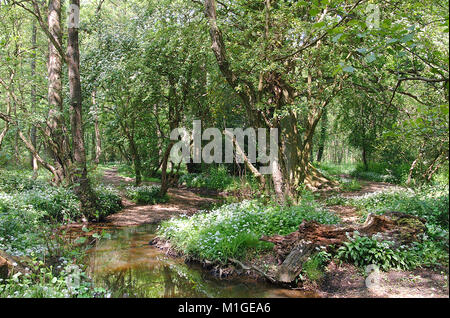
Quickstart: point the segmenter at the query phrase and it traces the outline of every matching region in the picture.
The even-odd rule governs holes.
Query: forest
[[[449,298],[449,0],[45,0],[0,0],[0,298],[313,298]]]

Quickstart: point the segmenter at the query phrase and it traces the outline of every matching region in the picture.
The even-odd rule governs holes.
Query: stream
[[[220,298],[242,298],[291,297],[295,298],[316,297],[315,293],[296,290],[278,288],[268,283],[256,281],[244,276],[232,280],[228,279],[219,279],[197,264],[185,264],[183,259],[167,256],[159,249],[148,244],[150,240],[154,238],[157,225],[150,224],[136,227],[123,228],[111,230],[112,238],[100,240],[96,246],[88,251],[88,271],[96,287],[102,287],[110,291],[113,298],[200,298],[209,297]]]

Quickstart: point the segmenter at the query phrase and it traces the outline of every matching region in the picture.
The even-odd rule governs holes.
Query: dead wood
[[[274,249],[277,254],[280,265],[276,277],[279,282],[286,283],[291,283],[300,273],[304,264],[315,251],[321,248],[331,249],[330,247],[337,248],[345,242],[357,232],[362,236],[374,236],[376,233],[380,240],[386,240],[393,241],[396,246],[410,243],[419,239],[419,234],[424,233],[425,229],[425,219],[399,212],[388,212],[382,215],[369,214],[364,224],[357,226],[348,226],[342,227],[334,225],[323,225],[313,221],[305,221],[300,224],[298,231],[285,236],[277,235],[269,237],[263,236],[260,240],[275,243]]]

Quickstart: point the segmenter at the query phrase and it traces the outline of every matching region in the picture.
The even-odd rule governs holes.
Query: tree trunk
[[[34,79],[36,72],[36,60],[37,38],[37,31],[36,22],[33,22],[32,29],[32,47],[31,70],[32,81],[31,94],[31,109],[33,114],[36,113],[36,85]],[[33,169],[33,179],[37,179],[38,162],[34,155],[30,153],[31,168]],[[33,123],[31,130],[31,140],[32,144],[35,149],[37,148],[37,136],[36,127]]]
[[[169,188],[169,180],[168,176],[167,171],[168,164],[171,150],[174,146],[174,142],[172,141],[171,141],[168,146],[164,154],[162,162],[161,171],[162,169],[161,180],[161,184],[160,195],[162,196],[166,195],[167,192]]]
[[[135,173],[135,185],[138,186],[142,183],[142,175],[141,158],[136,144],[134,140],[135,139],[131,137],[130,139],[129,137],[130,146],[130,150],[133,162]]]
[[[369,169],[367,157],[367,153],[366,148],[363,144],[362,153],[362,158],[364,166],[365,171],[368,171]]]
[[[92,101],[94,108],[94,121],[95,141],[95,156],[94,163],[97,164],[100,162],[100,158],[102,153],[100,132],[98,116],[98,106],[96,100],[96,92],[95,89],[92,93]]]
[[[57,47],[55,47],[54,42],[61,46],[62,40],[61,17],[61,0],[50,0],[48,11],[48,26],[49,34],[55,41],[49,39],[48,46],[48,92],[49,112],[47,126],[45,133],[47,140],[47,149],[54,161],[56,172],[54,181],[57,185],[70,177],[70,152],[65,124],[63,114],[62,91],[62,67],[63,59]]]
[[[323,158],[323,156],[325,145],[327,135],[328,123],[328,111],[326,108],[323,113],[322,118],[320,137],[318,150],[316,162],[321,162]]]
[[[72,25],[68,29],[68,49],[67,47],[69,83],[71,120],[72,136],[73,149],[74,167],[73,181],[74,183],[74,191],[80,199],[82,211],[90,218],[94,216],[97,209],[95,196],[90,184],[87,174],[86,157],[84,142],[82,110],[82,96],[80,74],[79,68],[80,62],[78,32],[78,27]],[[79,7],[81,0],[71,0],[70,4]]]
[[[311,110],[306,121],[307,128],[304,139],[300,140],[301,135],[297,128],[298,120],[294,111],[279,123],[274,119],[267,118],[267,113],[258,109],[257,103],[261,102],[260,97],[265,92],[271,96],[268,102],[272,111],[277,111],[284,105],[293,104],[296,93],[295,89],[285,82],[280,75],[275,73],[263,74],[258,74],[259,80],[259,86],[257,92],[247,80],[240,78],[239,74],[233,71],[228,58],[222,33],[217,24],[216,0],[204,0],[205,14],[209,23],[210,36],[212,44],[211,48],[215,56],[219,69],[229,84],[241,98],[251,125],[255,127],[281,128],[279,147],[279,159],[273,163],[272,181],[278,200],[283,201],[286,196],[295,197],[298,187],[304,183],[310,171],[310,156],[312,144],[312,138],[317,124],[321,116],[321,111],[327,104],[329,100],[322,101],[316,105],[311,102]],[[270,27],[270,1],[266,1],[266,28]],[[282,95],[282,98],[271,98]]]

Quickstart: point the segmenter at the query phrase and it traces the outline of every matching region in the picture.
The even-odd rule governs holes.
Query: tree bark
[[[168,146],[164,154],[162,162],[161,171],[162,169],[161,178],[161,184],[160,195],[162,196],[166,195],[167,192],[169,188],[169,180],[167,170],[169,160],[170,152],[174,145],[174,141],[171,141]]]
[[[319,144],[316,162],[321,162],[323,158],[323,156],[327,134],[328,124],[328,111],[326,108],[323,113],[322,118]]]
[[[142,174],[141,159],[139,151],[133,137],[129,135],[130,150],[133,162],[135,173],[135,185],[138,186],[142,183]]]
[[[366,147],[367,146],[363,145],[362,150],[362,158],[364,166],[365,171],[368,171],[369,169],[367,155]]]
[[[78,32],[78,27],[73,26],[68,28],[68,46],[67,50],[69,82],[70,100],[71,122],[72,141],[73,145],[74,171],[73,177],[74,185],[74,191],[80,199],[82,211],[90,218],[94,217],[97,209],[95,196],[90,184],[87,173],[86,160],[84,141],[82,109],[82,95],[80,73],[79,69],[80,63]],[[69,4],[80,7],[80,0],[71,0]]]
[[[63,59],[57,47],[61,47],[62,40],[61,17],[61,0],[50,0],[48,11],[48,27],[49,35],[53,40],[49,38],[48,49],[48,92],[49,112],[46,132],[48,151],[55,162],[56,174],[54,182],[58,184],[70,178],[70,173],[71,157],[63,114],[62,87],[62,71]],[[67,180],[70,182],[73,180]]]
[[[94,121],[95,141],[95,156],[94,163],[97,164],[100,162],[100,158],[102,153],[101,140],[99,124],[98,113],[98,106],[96,100],[96,93],[95,89],[92,93],[92,101],[94,108]]]
[[[36,85],[34,81],[34,78],[36,74],[36,60],[37,38],[37,31],[36,22],[33,22],[32,29],[32,37],[31,41],[32,47],[31,70],[32,81],[31,92],[31,108],[33,115],[36,111]],[[34,155],[31,153],[30,155],[31,167],[33,170],[33,179],[37,178],[38,162]],[[31,141],[35,150],[37,147],[37,132],[36,125],[33,124],[31,131]]]

